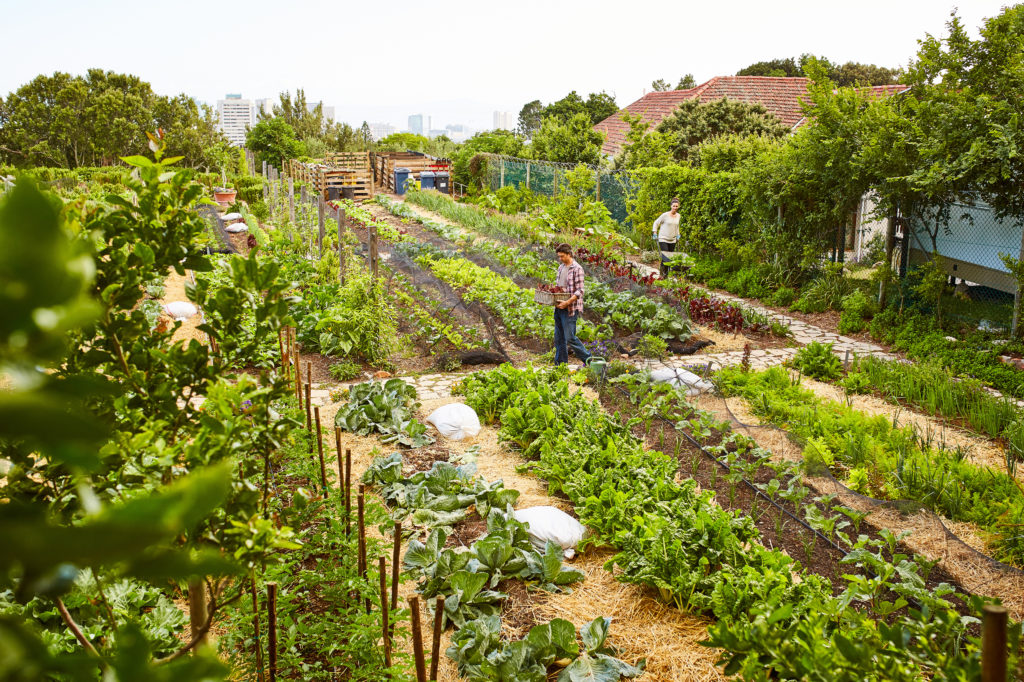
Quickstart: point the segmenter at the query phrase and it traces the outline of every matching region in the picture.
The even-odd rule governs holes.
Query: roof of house
[[[622,149],[630,126],[622,119],[623,111],[642,116],[643,120],[655,126],[672,113],[684,100],[697,99],[702,103],[726,98],[730,100],[761,104],[785,125],[791,128],[797,127],[804,119],[800,101],[807,93],[810,79],[801,77],[719,76],[690,89],[648,93],[636,101],[597,124],[593,127],[606,135],[602,150],[604,154],[615,155]],[[903,85],[872,86],[872,92],[886,97],[907,88]]]

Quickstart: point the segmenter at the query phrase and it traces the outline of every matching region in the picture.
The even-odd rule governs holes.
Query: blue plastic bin
[[[411,170],[408,168],[403,168],[395,168],[394,172],[395,176],[395,190],[397,195],[404,195],[406,188],[406,182],[411,174]]]
[[[435,174],[433,171],[425,170],[420,173],[420,181],[421,189],[434,189],[435,183]]]

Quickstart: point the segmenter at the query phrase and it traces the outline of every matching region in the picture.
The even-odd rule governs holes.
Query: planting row
[[[582,394],[570,392],[564,374],[502,368],[467,378],[462,388],[468,403],[488,419],[500,418],[502,438],[519,446],[535,472],[572,500],[581,521],[594,531],[596,541],[613,545],[619,551],[609,563],[620,569],[619,579],[653,586],[676,605],[715,616],[718,622],[710,628],[710,644],[724,648],[725,671],[753,679],[917,679],[926,674],[946,679],[976,674],[979,663],[978,642],[967,637],[970,620],[961,617],[947,597],[948,587],[926,590],[923,569],[914,559],[895,553],[895,537],[847,539],[851,548],[844,562],[871,569],[864,575],[849,574],[847,587],[835,597],[827,581],[806,572],[790,556],[763,548],[751,519],[722,509],[691,480],[676,480],[679,462],[665,453],[646,451],[641,441]]]

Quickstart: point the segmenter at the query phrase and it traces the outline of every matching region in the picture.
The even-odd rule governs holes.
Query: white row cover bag
[[[472,408],[462,403],[452,403],[440,407],[435,410],[427,417],[426,422],[432,424],[444,437],[457,441],[462,440],[467,437],[473,438],[480,432],[481,426],[478,416]]]
[[[660,368],[651,371],[650,375],[653,382],[658,383],[668,383],[677,388],[686,389],[688,396],[695,396],[702,392],[712,391],[714,387],[713,384],[686,370],[680,369],[664,368]]]
[[[163,305],[164,311],[176,321],[184,321],[196,315],[198,311],[194,304],[184,301],[173,301]]]
[[[247,225],[243,222],[239,222],[228,225],[224,228],[226,232],[233,233],[239,233],[248,231]]]
[[[533,545],[541,552],[545,550],[547,542],[551,541],[562,548],[565,558],[570,559],[575,556],[575,548],[585,535],[586,528],[570,515],[557,508],[550,506],[538,506],[514,511],[514,518],[518,521],[528,524],[528,531]]]

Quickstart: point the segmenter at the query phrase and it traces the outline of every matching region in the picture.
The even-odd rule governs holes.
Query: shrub
[[[842,313],[839,324],[839,330],[841,334],[857,333],[864,330],[867,320],[874,315],[876,309],[874,301],[861,290],[857,289],[843,298],[842,303]]]
[[[270,212],[266,203],[261,200],[254,203],[250,204],[249,209],[250,213],[258,219],[262,221],[268,220],[270,216]]]
[[[263,178],[260,176],[248,176],[250,177],[236,176],[233,183],[237,193],[237,198],[251,205],[263,199]]]
[[[784,307],[791,306],[798,296],[797,292],[792,288],[787,286],[780,286],[768,300],[771,304]]]
[[[800,297],[791,309],[805,313],[816,313],[831,309],[839,309],[843,299],[853,288],[852,283],[843,276],[843,269],[841,264],[829,264],[824,271],[807,286]]]
[[[825,381],[834,380],[842,374],[842,365],[839,359],[833,354],[833,343],[824,344],[817,342],[813,342],[798,351],[792,361],[792,365],[804,374],[812,378]]]

